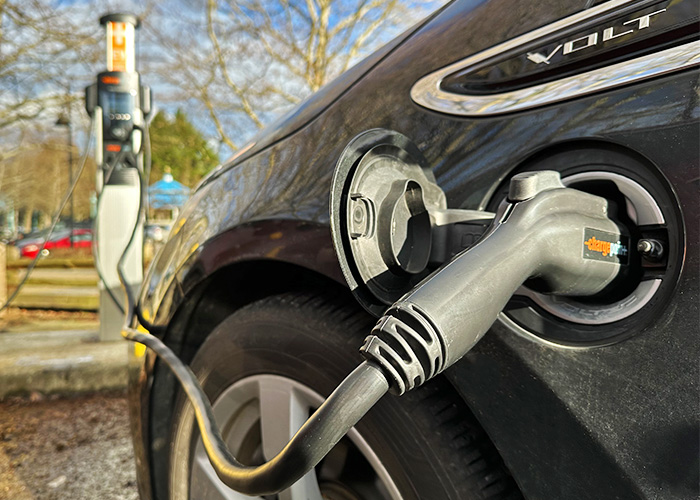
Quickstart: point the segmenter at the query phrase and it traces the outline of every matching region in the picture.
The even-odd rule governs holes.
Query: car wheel
[[[190,364],[213,404],[214,413],[228,447],[243,464],[258,465],[273,457],[346,375],[362,361],[357,349],[375,322],[352,302],[310,295],[287,294],[266,298],[238,310],[219,325],[205,341]],[[496,451],[467,408],[446,381],[439,377],[402,397],[386,395],[316,467],[290,489],[273,498],[294,500],[307,499],[353,500],[358,499],[449,499],[521,498]],[[249,498],[231,491],[217,478],[203,450],[191,404],[180,394],[174,409],[170,455],[170,498],[225,499]]]

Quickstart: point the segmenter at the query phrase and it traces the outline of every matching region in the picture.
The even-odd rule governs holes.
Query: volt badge
[[[628,264],[629,244],[629,238],[623,235],[610,233],[590,228],[584,228],[583,251],[583,258],[593,260],[604,261],[626,265]]]

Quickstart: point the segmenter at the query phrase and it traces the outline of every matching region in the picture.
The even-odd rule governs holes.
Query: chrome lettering
[[[666,9],[661,9],[661,10],[653,12],[644,16],[625,22],[623,25],[631,24],[639,20],[638,30],[644,29],[649,27],[650,23],[650,17],[652,16],[666,11]]]
[[[574,52],[596,45],[598,41],[598,34],[599,33],[595,32],[590,34],[571,41],[565,42],[564,47],[563,54],[565,55]],[[581,40],[587,40],[585,45],[574,48],[574,45]]]
[[[549,56],[545,56],[539,53],[528,53],[527,56],[528,59],[537,64],[543,63],[548,64],[550,59],[562,48],[563,44],[560,44],[551,52]]]
[[[614,27],[609,27],[611,28],[606,28],[603,33],[603,40],[604,42],[627,34],[632,33],[635,31],[633,29],[629,30],[622,33],[614,34]]]
[[[527,52],[527,59],[536,64],[550,64],[550,60],[563,48],[562,55],[566,55],[597,45],[599,40],[599,32],[595,32],[560,44],[548,55],[537,52]],[[637,22],[637,27],[617,34],[614,31],[616,26],[608,27],[603,30],[602,41],[604,42],[650,27],[650,17],[666,11],[668,9],[662,9],[637,18],[624,22],[622,26],[633,25]],[[586,42],[582,45],[578,42]]]

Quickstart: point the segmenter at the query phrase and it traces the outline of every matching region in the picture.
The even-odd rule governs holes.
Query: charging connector
[[[542,171],[516,175],[511,182],[508,200],[501,205],[493,223],[479,243],[460,254],[396,302],[380,320],[362,349],[364,356],[379,363],[392,378],[392,391],[400,394],[417,386],[453,364],[471,349],[488,330],[513,294],[527,280],[535,281],[543,293],[564,296],[584,296],[597,294],[611,284],[628,262],[629,240],[623,229],[610,219],[608,202],[603,198],[565,187],[556,171]]]

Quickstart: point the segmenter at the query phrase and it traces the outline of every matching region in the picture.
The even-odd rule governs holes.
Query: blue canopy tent
[[[162,179],[149,186],[148,192],[150,207],[157,210],[162,209],[176,209],[182,206],[187,200],[190,193],[190,189],[182,184],[174,180],[173,176],[169,173],[165,173]]]

